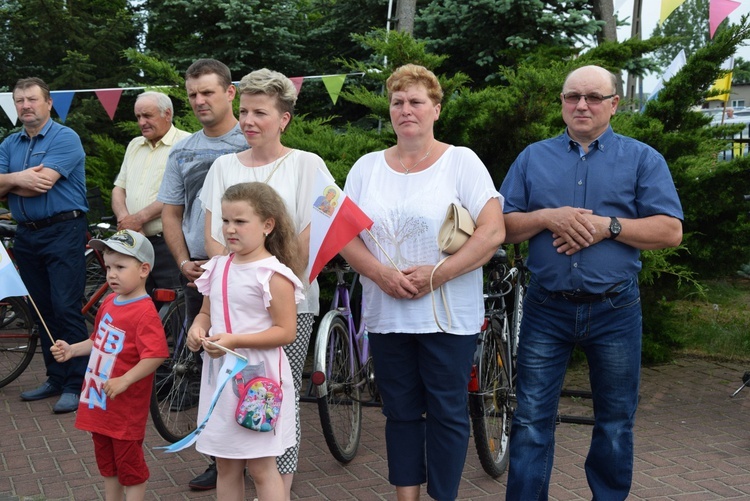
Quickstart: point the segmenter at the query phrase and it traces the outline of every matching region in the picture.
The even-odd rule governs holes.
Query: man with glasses
[[[525,297],[517,364],[517,409],[513,418],[510,443],[510,461],[506,500],[547,500],[554,453],[554,435],[558,403],[568,361],[576,344],[587,356],[596,419],[584,470],[594,499],[625,500],[630,490],[633,465],[633,428],[638,399],[640,373],[642,318],[637,278],[640,268],[640,250],[678,246],[682,237],[682,209],[667,164],[659,152],[640,142],[614,133],[609,123],[620,101],[615,92],[616,77],[598,66],[585,66],[568,74],[561,93],[562,115],[567,127],[562,135],[530,145],[517,157],[499,191],[505,198],[506,241],[516,243],[529,240],[528,266],[533,274]]]

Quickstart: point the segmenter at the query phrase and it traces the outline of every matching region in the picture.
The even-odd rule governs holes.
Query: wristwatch
[[[619,220],[615,217],[611,217],[609,228],[610,234],[609,238],[614,240],[618,237],[620,233],[622,228]]]

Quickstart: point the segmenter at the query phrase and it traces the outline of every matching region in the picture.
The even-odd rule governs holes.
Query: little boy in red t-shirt
[[[81,393],[75,427],[92,433],[97,464],[105,482],[105,499],[122,501],[124,495],[128,501],[144,499],[149,472],[144,458],[143,445],[154,373],[169,355],[163,328],[152,300],[146,292],[145,284],[154,262],[154,251],[150,242],[142,234],[129,230],[122,230],[106,240],[91,239],[90,246],[102,252],[107,271],[107,283],[114,293],[107,297],[97,313],[94,331],[88,340],[71,345],[59,339],[50,351],[59,363],[74,357],[90,355]]]

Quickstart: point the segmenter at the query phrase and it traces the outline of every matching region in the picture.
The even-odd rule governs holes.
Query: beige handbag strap
[[[436,270],[451,256],[446,256],[437,263],[430,274],[430,287],[432,299],[432,303],[434,319],[439,329],[443,332],[448,332],[442,325],[438,319],[435,296],[435,291],[433,285],[433,277]],[[442,293],[442,285],[438,290],[442,298],[444,308],[446,313],[448,324],[448,330],[451,326],[451,317],[450,312],[445,294]]]

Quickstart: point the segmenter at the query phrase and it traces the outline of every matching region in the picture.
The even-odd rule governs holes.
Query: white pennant
[[[6,114],[11,121],[14,126],[17,122],[18,118],[17,112],[15,106],[13,102],[13,96],[11,92],[7,92],[5,93],[0,93],[0,106]]]

